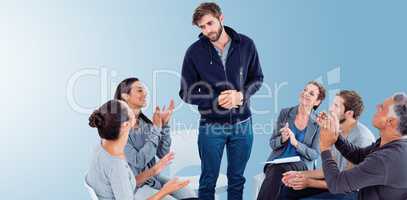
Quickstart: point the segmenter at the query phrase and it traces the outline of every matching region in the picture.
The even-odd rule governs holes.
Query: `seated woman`
[[[277,125],[274,130],[270,141],[270,145],[273,150],[267,161],[270,161],[279,158],[283,158],[295,156],[299,156],[302,160],[298,162],[275,164],[268,164],[264,167],[265,179],[258,195],[258,200],[270,200],[281,199],[282,188],[285,187],[281,180],[283,173],[291,170],[300,171],[314,168],[314,161],[319,157],[319,127],[316,122],[312,117],[317,115],[314,112],[325,98],[325,90],[323,86],[315,81],[312,81],[308,83],[300,94],[299,99],[299,105],[292,107],[282,109],[277,120]]]
[[[149,170],[142,173],[135,177],[129,167],[125,157],[124,149],[127,142],[130,129],[134,126],[135,122],[134,114],[124,101],[111,100],[104,104],[100,108],[93,112],[89,119],[89,126],[96,127],[101,138],[101,143],[97,147],[91,163],[90,168],[86,177],[86,181],[89,186],[94,189],[99,200],[131,200],[135,199],[136,188],[142,184],[152,176],[159,173],[173,159],[173,155],[169,154],[165,156],[153,167]],[[184,181],[172,180],[162,187],[160,191],[148,198],[150,200],[158,200],[162,199],[169,194],[186,186],[190,182]]]
[[[174,108],[174,102],[171,100],[170,104],[167,109],[157,107],[153,115],[152,121],[145,116],[142,112],[142,108],[146,107],[146,99],[147,93],[142,83],[136,78],[129,78],[122,81],[118,86],[115,93],[115,99],[125,101],[132,110],[136,119],[136,126],[130,130],[129,138],[125,150],[126,157],[129,165],[134,174],[138,174],[141,173],[155,165],[156,161],[155,157],[161,158],[169,153],[171,144],[169,121]],[[139,190],[140,194],[145,193],[151,193],[150,191],[160,190],[169,179],[161,175],[157,175],[152,177],[143,184]],[[195,197],[196,195],[192,189],[184,188],[170,195],[174,198],[179,199]],[[146,198],[143,196],[136,196],[141,199]]]

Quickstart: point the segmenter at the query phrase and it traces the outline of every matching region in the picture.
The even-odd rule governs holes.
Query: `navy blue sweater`
[[[181,85],[179,93],[180,97],[187,103],[197,105],[203,122],[214,123],[235,123],[246,119],[251,116],[249,97],[259,90],[263,81],[263,74],[261,68],[257,51],[253,41],[248,37],[235,31],[229,27],[225,26],[225,30],[232,40],[226,62],[226,66],[223,66],[222,62],[213,45],[207,38],[200,33],[199,40],[192,44],[186,52],[183,63]],[[223,90],[234,90],[241,91],[244,97],[244,101],[242,106],[228,110],[218,106],[218,102],[217,98]]]

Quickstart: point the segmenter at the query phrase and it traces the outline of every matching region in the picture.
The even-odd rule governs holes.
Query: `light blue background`
[[[0,1],[0,79],[1,99],[0,186],[1,199],[48,199],[69,200],[90,198],[83,186],[83,176],[87,169],[92,150],[97,141],[97,132],[87,126],[88,114],[79,112],[68,102],[68,96],[72,94],[80,105],[91,110],[105,101],[118,82],[124,78],[134,76],[141,78],[149,89],[153,90],[153,70],[169,70],[180,72],[183,55],[188,46],[197,39],[198,30],[191,25],[191,15],[198,1],[51,1],[4,1]],[[274,84],[287,83],[275,97],[253,101],[253,107],[270,110],[268,114],[254,116],[254,122],[261,125],[273,120],[280,108],[296,104],[298,93],[307,81],[320,77],[330,91],[342,88],[358,90],[365,100],[366,110],[361,120],[370,126],[376,104],[394,92],[407,90],[405,78],[407,74],[406,64],[407,30],[405,23],[407,2],[403,1],[362,0],[358,1],[312,0],[269,1],[219,1],[225,15],[225,23],[254,39],[259,52],[266,84],[270,85],[274,94]],[[268,141],[270,132],[264,133],[258,132],[255,136],[255,143],[246,174],[247,179],[245,199],[251,199],[251,177],[261,172],[262,168],[261,162],[265,160],[270,151]],[[161,76],[156,83],[158,90],[157,101],[161,105],[173,97],[178,104],[178,78],[171,76]],[[85,69],[108,70],[107,83],[100,83],[100,76],[87,76],[78,80],[73,90],[68,88],[69,81],[74,74]],[[198,117],[185,105],[174,114],[173,119],[195,127]],[[328,84],[326,73],[340,66],[340,74],[333,74],[340,82]],[[151,103],[145,112],[151,115]],[[259,94],[268,92],[263,88]]]

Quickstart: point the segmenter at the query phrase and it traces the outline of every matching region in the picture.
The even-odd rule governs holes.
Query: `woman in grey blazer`
[[[299,156],[302,161],[291,163],[273,164],[269,164],[264,167],[265,177],[258,196],[258,200],[268,200],[281,199],[282,194],[286,188],[281,182],[282,174],[287,171],[293,170],[294,171],[313,169],[315,161],[319,155],[319,127],[312,116],[316,116],[315,111],[324,99],[325,97],[325,90],[323,86],[317,82],[311,80],[305,87],[299,96],[299,104],[296,106],[282,109],[278,117],[277,122],[270,140],[270,146],[273,150],[268,159],[270,161],[279,158],[283,158],[295,156]]]

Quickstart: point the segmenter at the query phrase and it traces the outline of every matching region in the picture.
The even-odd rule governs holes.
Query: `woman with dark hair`
[[[130,129],[134,126],[135,122],[134,113],[124,101],[111,100],[101,106],[99,109],[95,110],[89,118],[89,125],[98,129],[99,136],[101,137],[101,143],[97,147],[91,163],[90,168],[86,176],[86,181],[89,186],[93,188],[99,200],[131,200],[135,199],[136,188],[141,185],[152,176],[162,171],[173,159],[173,155],[169,154],[165,156],[155,165],[150,169],[142,173],[135,177],[129,167],[125,157],[124,149],[127,142]],[[172,193],[186,186],[190,182],[184,181],[172,180],[162,187],[160,191],[148,198],[150,200],[159,200]]]
[[[316,116],[315,111],[325,98],[325,88],[319,83],[314,81],[310,81],[301,92],[299,96],[299,104],[296,106],[282,109],[278,117],[276,127],[275,127],[270,141],[270,145],[273,150],[267,161],[271,161],[278,158],[285,158],[295,156],[299,156],[301,161],[297,162],[276,164],[267,164],[264,168],[265,177],[258,196],[258,200],[267,200],[284,199],[284,190],[287,190],[282,182],[282,173],[289,171],[301,171],[315,168],[314,164],[319,155],[319,127],[315,120],[312,116]]]
[[[170,128],[168,124],[174,108],[174,102],[172,99],[167,109],[164,106],[161,110],[158,106],[156,108],[151,121],[142,113],[142,109],[146,106],[146,99],[147,93],[145,88],[138,78],[129,78],[122,81],[118,86],[115,93],[115,99],[125,101],[129,106],[133,112],[136,119],[135,127],[130,130],[128,142],[125,148],[126,157],[129,165],[134,174],[138,174],[152,167],[156,162],[155,157],[161,158],[170,152],[171,141],[170,132]],[[169,179],[161,175],[157,175],[152,177],[139,188],[140,194],[145,193],[150,193],[156,190],[160,190]],[[197,195],[192,190],[184,188],[170,195],[177,199],[190,198]],[[141,196],[138,198],[146,198]]]

